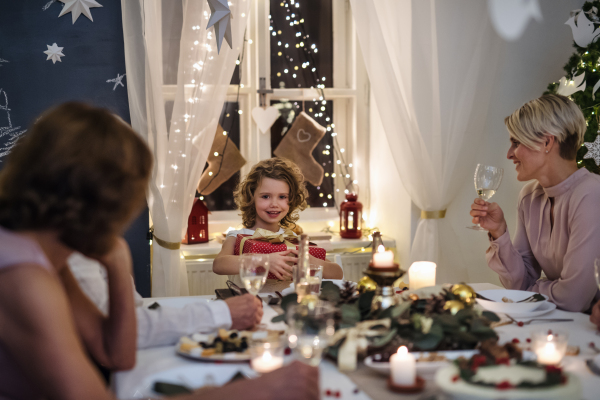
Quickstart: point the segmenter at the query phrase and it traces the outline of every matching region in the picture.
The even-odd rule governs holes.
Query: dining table
[[[524,346],[535,331],[546,330],[554,330],[569,333],[569,346],[579,348],[579,354],[564,357],[561,365],[565,371],[574,375],[580,380],[583,400],[594,400],[600,398],[600,376],[593,374],[588,368],[586,361],[596,356],[598,352],[589,344],[594,343],[596,348],[600,349],[600,337],[594,324],[589,321],[589,316],[583,313],[570,312],[556,309],[538,318],[547,319],[573,319],[567,322],[552,322],[536,321],[530,324],[509,323],[495,328],[499,338],[499,343],[514,342]],[[176,345],[137,350],[136,366],[131,370],[114,373],[111,378],[111,387],[119,399],[148,398],[154,380],[170,375],[181,376],[186,370],[218,376],[222,370],[224,375],[231,372],[232,364],[220,364],[187,359],[176,354]],[[363,362],[359,361],[356,371],[341,373],[332,360],[324,359],[320,365],[320,386],[322,400],[335,399],[355,400],[374,399],[380,400],[393,399],[446,399],[433,380],[427,380],[424,391],[417,394],[398,394],[387,389],[387,377],[367,367]],[[156,298],[144,298],[145,307],[155,302],[170,307],[182,307],[192,302],[206,302],[215,300],[215,296],[188,296],[184,297]],[[264,313],[262,322],[268,329],[285,330],[284,322],[272,323],[271,319],[281,312],[281,308],[269,306],[264,302]],[[475,283],[470,285],[475,291],[503,289],[495,285],[487,283]],[[238,370],[249,375],[253,373],[248,363],[234,364]],[[287,361],[291,361],[292,356],[287,356]]]

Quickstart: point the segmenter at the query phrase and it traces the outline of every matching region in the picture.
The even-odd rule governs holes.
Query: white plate
[[[435,384],[444,392],[451,395],[453,399],[459,400],[502,399],[518,400],[531,399],[548,400],[581,399],[581,386],[577,377],[570,373],[566,373],[568,380],[566,384],[551,388],[529,389],[518,389],[496,390],[497,389],[478,386],[467,383],[461,379],[455,382],[451,379],[458,374],[458,368],[452,364],[438,370],[435,376]]]
[[[507,313],[512,315],[512,313],[521,313],[533,311],[541,306],[545,302],[541,301],[537,302],[517,303],[518,302],[538,293],[532,292],[515,290],[498,289],[500,290],[485,290],[476,292],[493,301],[484,300],[477,298],[476,302],[486,309],[493,312]],[[501,300],[505,297],[514,301],[514,303],[506,303]],[[543,295],[547,300],[547,296]]]
[[[419,362],[418,359],[423,356],[424,357],[428,356],[431,352],[411,352],[410,354],[414,355],[417,360],[416,367],[418,375],[425,379],[432,379],[435,373],[438,369],[446,366],[453,360],[461,357],[469,358],[478,353],[478,350],[461,350],[457,351],[439,351],[434,353],[444,355],[447,359],[447,361]],[[372,356],[368,356],[364,361],[365,365],[369,368],[381,374],[386,375],[390,375],[390,366],[389,362],[375,362]]]
[[[531,318],[543,315],[552,311],[557,308],[556,304],[551,302],[547,301],[542,303],[540,307],[533,311],[520,313],[506,313],[514,318]]]

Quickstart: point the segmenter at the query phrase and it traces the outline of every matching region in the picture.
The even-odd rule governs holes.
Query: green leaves
[[[500,317],[498,317],[498,315],[492,312],[487,311],[483,311],[482,314],[482,316],[488,319],[488,320],[492,322],[496,322],[500,321]]]
[[[390,330],[388,333],[381,337],[377,338],[372,341],[371,345],[375,347],[382,347],[388,344],[397,334],[397,329],[393,328],[395,329]]]
[[[320,299],[331,302],[334,304],[338,303],[340,299],[340,291],[339,287],[330,281],[323,281],[321,287],[321,292]]]
[[[341,319],[340,328],[347,328],[354,327],[361,319],[361,315],[357,304],[344,304],[340,306],[341,315]]]

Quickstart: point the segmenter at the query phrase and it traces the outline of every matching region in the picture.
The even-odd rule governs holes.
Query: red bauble
[[[346,196],[346,200],[340,205],[340,236],[343,238],[360,238],[362,235],[362,214],[363,204],[357,201],[358,195],[354,193],[348,193]]]
[[[188,219],[188,224],[185,236],[182,243],[187,244],[204,243],[209,241],[208,220],[208,215],[209,211],[205,203],[198,198],[195,197],[191,212]]]

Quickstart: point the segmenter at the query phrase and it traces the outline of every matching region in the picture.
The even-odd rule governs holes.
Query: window
[[[238,107],[243,113],[236,116],[235,128],[228,131],[248,163],[218,190],[206,198],[211,214],[209,218],[211,225],[218,224],[218,230],[240,223],[239,212],[234,210],[232,191],[240,177],[246,175],[254,164],[273,155],[273,151],[299,112],[303,110],[323,126],[334,123],[335,127],[329,130],[313,152],[313,156],[323,167],[326,174],[320,187],[309,186],[310,208],[301,213],[302,226],[308,221],[329,221],[338,219],[336,205],[344,200],[345,181],[337,162],[341,150],[347,164],[351,165],[351,176],[361,186],[360,201],[368,206],[368,128],[369,102],[368,79],[357,47],[349,0],[257,0],[253,5],[248,23],[245,54],[234,74],[221,117],[221,123],[227,126],[227,110]],[[258,88],[261,77],[266,79],[267,84],[274,92],[266,96],[266,104],[279,107],[282,115],[267,133],[261,133],[251,119],[252,108],[259,106]],[[327,104],[322,106],[319,91],[313,88],[316,83],[324,86],[323,93]],[[298,28],[303,23],[301,32],[304,48],[298,43],[296,31],[287,28]],[[238,67],[241,74],[241,87],[237,87]],[[306,56],[306,49],[313,49],[312,58]],[[338,145],[335,149],[332,133],[338,134],[335,138]],[[166,83],[165,92],[170,92]]]

